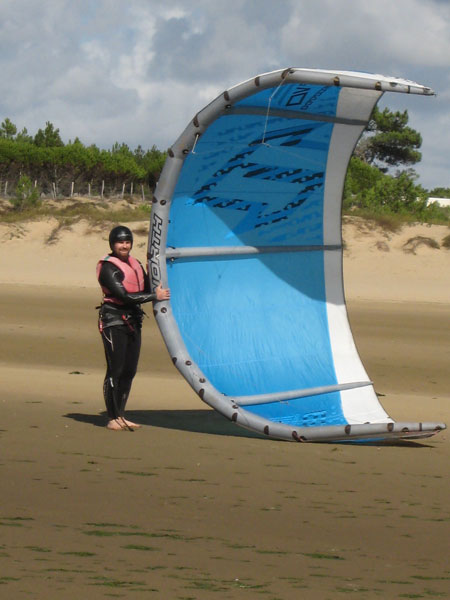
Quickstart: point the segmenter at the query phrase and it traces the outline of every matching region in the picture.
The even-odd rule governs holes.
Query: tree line
[[[449,210],[427,202],[429,197],[450,198],[450,188],[439,187],[429,191],[417,183],[418,177],[412,166],[421,161],[420,149],[423,140],[420,133],[408,126],[409,117],[407,111],[392,112],[387,107],[382,111],[375,107],[370,120],[362,136],[357,145],[350,161],[344,188],[344,210],[358,210],[375,213],[412,215],[419,220],[438,219],[449,219]]]
[[[64,145],[59,130],[48,121],[44,129],[39,129],[35,136],[30,136],[25,127],[21,132],[7,117],[0,125],[0,180],[4,182],[9,181],[12,188],[16,187],[22,177],[27,177],[43,194],[51,194],[55,189],[58,196],[69,196],[73,187],[77,190],[84,189],[87,194],[88,187],[94,191],[104,190],[107,195],[119,194],[125,184],[129,190],[130,183],[144,185],[153,190],[166,158],[166,153],[159,150],[155,146],[145,151],[140,145],[133,151],[125,144],[115,143],[110,150],[100,149],[95,145],[86,146],[77,138]]]

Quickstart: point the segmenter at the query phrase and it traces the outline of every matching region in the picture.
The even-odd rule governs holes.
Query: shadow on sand
[[[142,425],[147,425],[155,427],[209,434],[251,438],[268,439],[266,437],[244,429],[232,423],[215,411],[207,410],[144,410],[142,411],[127,411],[126,416],[131,420]],[[64,414],[64,417],[93,425],[97,427],[104,427],[106,423],[107,417],[105,412],[97,415],[77,413]]]
[[[233,424],[217,412],[209,410],[144,410],[142,411],[126,411],[127,418],[139,424],[169,429],[216,435],[262,439],[271,439]],[[358,446],[362,447],[379,446],[393,446],[407,448],[430,448],[434,447],[425,443],[405,440],[360,443],[354,442],[318,442],[320,443]],[[107,418],[106,413],[97,414],[69,413],[63,416],[77,421],[90,424],[96,427],[105,427]]]

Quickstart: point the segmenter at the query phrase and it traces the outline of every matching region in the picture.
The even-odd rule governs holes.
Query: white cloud
[[[447,66],[450,54],[450,7],[446,5],[436,5],[433,1],[415,0],[376,0],[348,0],[344,1],[322,0],[313,3],[292,1],[293,15],[282,30],[282,47],[284,52],[303,60],[317,56],[328,61],[326,67],[331,68],[336,65],[347,68],[377,71],[409,65],[420,66]]]
[[[80,47],[81,50],[84,54],[87,61],[97,63],[103,68],[107,68],[109,66],[111,55],[109,51],[103,45],[99,40],[88,40],[84,42],[81,42]]]

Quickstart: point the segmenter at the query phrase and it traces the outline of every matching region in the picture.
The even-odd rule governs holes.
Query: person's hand
[[[162,287],[162,283],[161,281],[157,287],[156,287],[155,291],[156,297],[158,301],[169,300],[170,298],[170,289],[168,288],[164,288]]]

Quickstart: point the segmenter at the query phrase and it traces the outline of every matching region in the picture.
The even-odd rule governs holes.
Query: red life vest
[[[101,268],[104,262],[108,261],[114,264],[125,275],[122,284],[128,293],[134,293],[144,291],[145,286],[143,269],[141,263],[131,256],[128,256],[128,262],[125,262],[116,257],[111,255],[108,255],[98,262],[96,270],[97,275],[97,279],[99,279]],[[104,296],[103,301],[119,305],[123,305],[123,302],[110,295],[111,291],[101,285]]]

